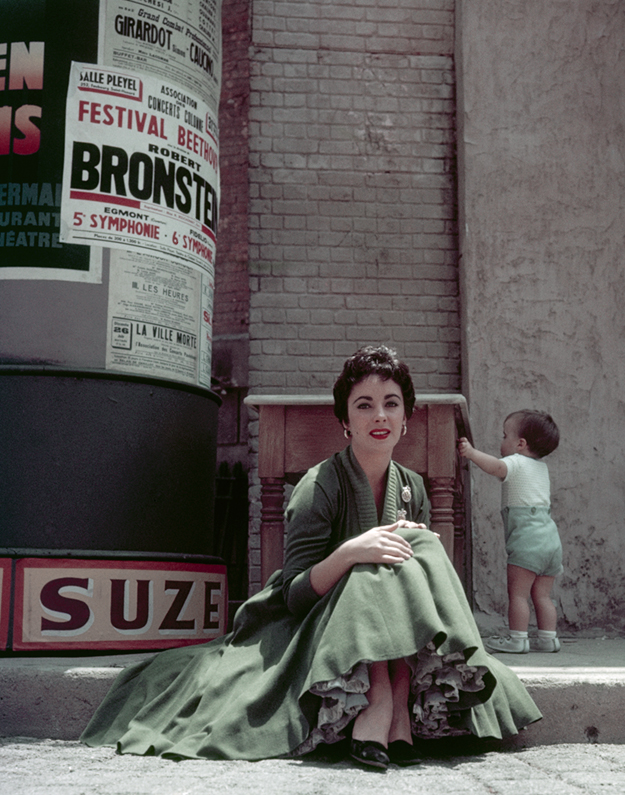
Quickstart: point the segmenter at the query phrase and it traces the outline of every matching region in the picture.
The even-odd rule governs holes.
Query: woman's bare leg
[[[393,714],[388,737],[389,742],[401,740],[412,744],[411,724],[408,708],[408,702],[410,687],[411,670],[404,658],[390,661],[388,665],[393,699]]]
[[[355,720],[351,737],[356,740],[378,742],[387,748],[389,739],[389,733],[393,717],[393,693],[389,673],[389,666],[387,661],[373,663],[369,666],[370,688],[366,695],[370,705],[360,712]]]

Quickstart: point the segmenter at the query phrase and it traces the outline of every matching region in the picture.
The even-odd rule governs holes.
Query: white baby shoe
[[[561,647],[560,641],[557,637],[549,638],[539,638],[532,639],[530,646],[530,650],[534,652],[551,653],[555,653],[560,651]]]
[[[523,637],[491,637],[485,641],[485,645],[488,650],[492,652],[500,652],[518,654],[523,654],[528,653],[530,649],[528,636]]]

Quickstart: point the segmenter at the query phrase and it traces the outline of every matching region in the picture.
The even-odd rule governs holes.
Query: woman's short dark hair
[[[402,392],[404,403],[406,418],[409,419],[413,411],[415,400],[414,386],[407,365],[400,361],[395,351],[383,345],[378,346],[364,346],[346,360],[341,374],[334,385],[334,411],[335,415],[341,423],[348,422],[348,399],[354,386],[367,377],[377,375],[383,380],[391,380],[398,384]]]
[[[523,409],[510,414],[505,420],[515,418],[518,437],[526,440],[529,449],[532,453],[541,458],[552,452],[559,446],[559,429],[550,415],[542,411]]]

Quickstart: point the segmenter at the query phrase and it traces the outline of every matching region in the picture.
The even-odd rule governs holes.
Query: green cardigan
[[[379,519],[372,491],[365,474],[348,444],[345,449],[309,470],[295,487],[286,512],[287,526],[287,540],[284,565],[282,573],[284,598],[289,610],[296,615],[304,616],[320,598],[310,586],[310,572],[313,566],[324,559],[347,539],[375,527],[394,524],[399,510],[405,510],[407,520],[429,525],[429,504],[422,477],[394,462],[389,464],[385,500],[381,519]],[[409,501],[404,501],[401,495],[406,486],[410,491]]]

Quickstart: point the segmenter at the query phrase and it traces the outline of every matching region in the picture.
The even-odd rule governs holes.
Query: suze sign
[[[10,618],[10,599],[11,577],[11,560],[7,559],[0,559],[0,651],[6,650],[8,641]]]
[[[16,650],[107,649],[159,649],[207,641],[225,633],[227,618],[227,582],[225,565],[172,562],[27,558],[15,561],[14,586],[13,635],[12,649]]]

